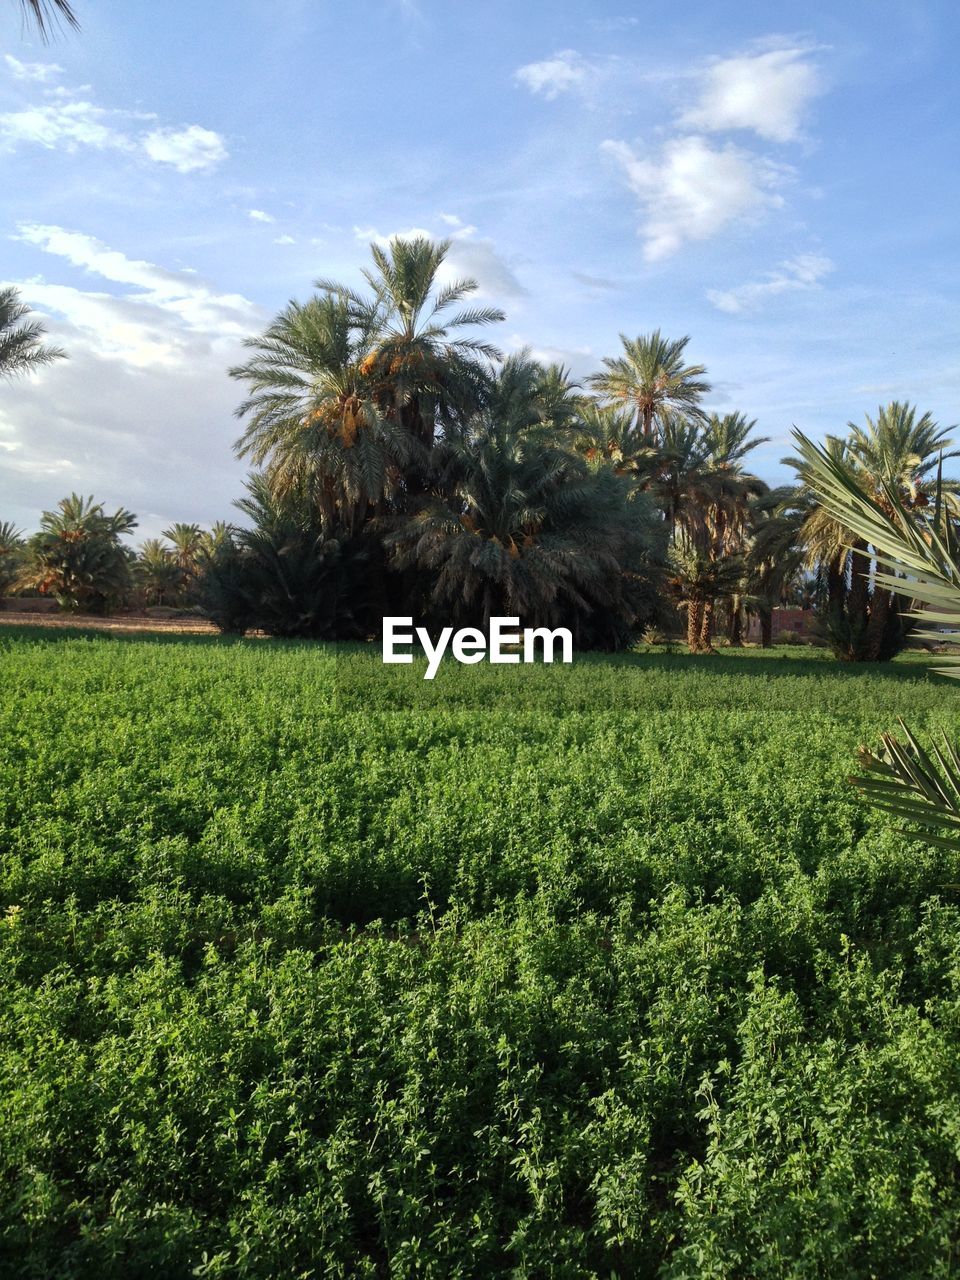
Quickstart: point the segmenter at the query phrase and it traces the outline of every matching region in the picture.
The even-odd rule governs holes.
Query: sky
[[[137,512],[139,540],[178,520],[207,524],[232,517],[247,468],[233,453],[242,388],[226,371],[243,357],[243,343],[292,298],[306,299],[319,276],[359,285],[371,241],[417,230],[450,240],[449,273],[476,278],[479,296],[508,313],[493,339],[505,353],[524,347],[583,378],[620,350],[619,334],[689,335],[688,358],[708,367],[711,411],[743,411],[769,440],[751,455],[757,473],[781,483],[793,425],[820,437],[894,399],[907,399],[948,425],[960,420],[960,164],[960,90],[955,70],[960,14],[953,4],[903,0],[645,4],[436,0],[163,0],[74,0],[83,29],[44,44],[22,24],[16,0],[0,0],[0,284],[14,284],[70,358],[28,379],[0,384],[0,517],[26,530],[70,491]]]

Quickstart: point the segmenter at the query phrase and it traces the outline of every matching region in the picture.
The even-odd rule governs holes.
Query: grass
[[[956,693],[912,655],[883,668],[842,667],[817,650],[578,658],[573,667],[444,667],[430,684],[418,668],[382,667],[374,650],[188,637],[139,638],[0,628],[0,974],[0,1269],[23,1276],[351,1276],[694,1277],[952,1276],[960,1229],[960,872],[949,855],[902,835],[846,784],[857,746],[905,715],[919,731],[958,730]]]

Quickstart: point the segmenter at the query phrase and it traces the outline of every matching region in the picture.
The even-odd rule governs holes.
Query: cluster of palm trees
[[[365,294],[323,279],[308,303],[290,303],[262,336],[250,340],[251,358],[230,372],[249,389],[237,413],[246,423],[237,451],[258,467],[258,483],[319,546],[336,542],[340,567],[349,550],[366,599],[338,580],[337,597],[353,625],[398,603],[449,619],[483,622],[493,613],[520,614],[535,622],[565,620],[585,644],[615,645],[648,624],[668,627],[681,610],[690,650],[710,654],[721,626],[731,645],[743,644],[747,613],[759,616],[761,641],[770,644],[773,609],[781,603],[820,604],[822,631],[840,656],[851,660],[888,658],[901,646],[907,629],[893,593],[876,586],[871,550],[825,514],[801,459],[786,459],[797,470],[797,484],[772,489],[749,469],[749,454],[766,440],[742,413],[709,414],[703,405],[711,390],[704,368],[687,359],[688,338],[621,335],[622,352],[579,385],[562,366],[540,364],[523,351],[502,360],[490,343],[469,335],[502,319],[502,312],[468,305],[476,282],[444,279],[447,243],[394,239],[387,248],[374,244]],[[868,489],[891,483],[918,509],[928,501],[933,468],[949,454],[948,432],[909,405],[894,401],[826,445]]]
[[[382,614],[415,612],[423,620],[485,625],[492,614],[519,615],[530,625],[569,625],[582,646],[619,647],[647,628],[668,632],[681,623],[691,652],[712,653],[719,634],[742,646],[749,615],[757,616],[762,644],[771,644],[773,610],[780,604],[817,605],[822,633],[843,659],[876,660],[892,656],[905,640],[906,622],[896,594],[876,579],[873,549],[823,508],[806,460],[793,458],[798,483],[772,489],[750,470],[750,453],[766,441],[743,413],[711,414],[703,405],[711,390],[704,367],[687,361],[688,338],[621,335],[622,351],[582,382],[520,350],[505,359],[482,334],[504,317],[497,308],[474,305],[475,281],[449,277],[448,243],[413,237],[373,246],[363,292],[322,279],[309,299],[286,306],[262,334],[247,340],[248,358],[229,373],[245,387],[237,452],[253,464],[240,527],[177,524],[133,555],[119,543],[133,518],[123,511],[110,518],[92,500],[66,499],[25,547],[14,547],[13,529],[0,528],[0,573],[19,554],[18,585],[51,592],[68,603],[138,597],[152,604],[199,604],[228,631],[260,626],[277,634],[341,638],[376,634]],[[930,499],[934,469],[952,454],[947,431],[909,405],[895,401],[823,445],[830,457],[869,493],[893,488],[905,508],[920,513]],[[0,370],[13,373],[63,354],[45,346],[14,295],[0,298]],[[95,547],[109,571],[94,590],[90,566],[72,564]],[[106,555],[102,539],[111,537],[120,551]],[[59,554],[63,581],[50,572]]]
[[[0,522],[0,596],[14,591],[56,599],[63,610],[101,613],[118,606],[192,606],[204,563],[227,534],[227,525],[219,524],[207,532],[195,524],[178,523],[165,530],[162,537],[145,540],[137,551],[122,539],[137,527],[136,515],[122,507],[111,514],[91,498],[73,494],[60,501],[54,510],[42,513],[39,530],[29,540],[10,522]]]

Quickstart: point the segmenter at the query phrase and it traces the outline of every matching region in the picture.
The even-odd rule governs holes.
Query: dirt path
[[[176,618],[153,618],[148,616],[128,615],[105,617],[5,610],[0,612],[0,626],[24,626],[56,629],[75,628],[113,632],[154,632],[190,634],[218,634],[217,628],[204,619]]]

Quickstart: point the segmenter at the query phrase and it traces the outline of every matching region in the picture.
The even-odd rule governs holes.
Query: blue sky
[[[949,3],[686,3],[659,5],[360,0],[348,6],[311,0],[165,0],[164,4],[75,0],[83,30],[46,46],[23,31],[14,0],[0,0],[0,281],[16,284],[72,358],[34,379],[0,386],[0,517],[32,529],[41,510],[73,490],[137,511],[145,537],[172,521],[229,518],[245,472],[232,455],[239,387],[226,376],[244,335],[259,330],[290,297],[305,297],[318,275],[358,283],[371,239],[418,229],[452,238],[451,271],[477,277],[482,295],[508,312],[496,339],[505,351],[525,345],[585,376],[619,348],[618,332],[690,334],[689,357],[708,366],[717,410],[743,409],[772,441],[754,453],[758,472],[775,482],[793,423],[819,436],[895,397],[912,400],[947,424],[960,419],[957,54],[960,20]]]

